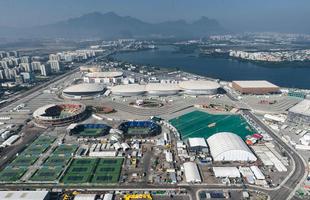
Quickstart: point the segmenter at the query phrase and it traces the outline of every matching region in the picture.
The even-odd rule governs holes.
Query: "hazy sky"
[[[0,26],[31,26],[52,23],[72,17],[76,17],[93,11],[106,12],[113,11],[122,16],[127,15],[149,22],[159,22],[168,20],[183,19],[190,21],[203,16],[216,19],[227,29],[245,31],[273,31],[296,32],[310,32],[310,0],[0,0]]]

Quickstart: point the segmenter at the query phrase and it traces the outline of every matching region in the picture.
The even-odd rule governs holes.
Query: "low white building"
[[[231,178],[240,178],[240,173],[237,167],[213,167],[213,170],[215,177],[226,178],[226,177]]]
[[[202,181],[198,168],[197,164],[193,162],[186,162],[183,164],[185,173],[185,178],[187,183],[201,183]]]

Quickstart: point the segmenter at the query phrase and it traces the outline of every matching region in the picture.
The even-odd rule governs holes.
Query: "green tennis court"
[[[181,135],[182,139],[185,139],[191,137],[202,137],[207,138],[218,132],[230,132],[234,133],[238,135],[242,138],[245,139],[247,135],[255,133],[248,123],[245,121],[241,115],[215,115],[200,111],[194,111],[173,119],[169,121],[178,131]]]
[[[53,155],[64,155],[68,156],[74,154],[75,150],[76,151],[78,147],[78,145],[73,145],[65,144],[61,144],[63,145],[59,145],[55,150],[53,153]]]
[[[13,161],[10,165],[10,166],[15,167],[28,167],[35,163],[35,161],[39,158],[36,156],[27,156],[21,155],[19,156],[13,160]]]
[[[97,158],[78,158],[73,160],[70,166],[65,173],[64,177],[62,179],[63,184],[79,184],[84,183],[105,184],[110,184],[117,183],[119,179],[120,174],[123,161],[122,158],[95,159]]]
[[[50,167],[54,167],[59,166],[57,167],[62,167],[66,166],[66,165],[68,162],[70,158],[71,157],[65,156],[51,155],[53,156],[51,156],[44,162],[44,166]]]
[[[27,168],[17,168],[7,167],[1,171],[0,174],[0,181],[5,182],[14,182],[19,180],[24,174],[27,170]]]
[[[57,181],[60,175],[63,170],[61,167],[43,167],[36,171],[36,172],[31,178],[30,180],[33,181]]]

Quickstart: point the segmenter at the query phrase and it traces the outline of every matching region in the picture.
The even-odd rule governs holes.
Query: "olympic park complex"
[[[184,81],[177,83],[150,83],[145,85],[135,84],[121,85],[117,85],[111,88],[112,94],[118,96],[140,96],[144,95],[149,96],[165,96],[182,94],[193,95],[213,95],[217,93],[220,86],[217,82],[205,80],[194,80],[190,81]]]

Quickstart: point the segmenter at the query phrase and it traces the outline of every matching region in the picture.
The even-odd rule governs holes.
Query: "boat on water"
[[[214,123],[209,124],[208,127],[209,128],[217,126],[216,125],[215,121]]]

